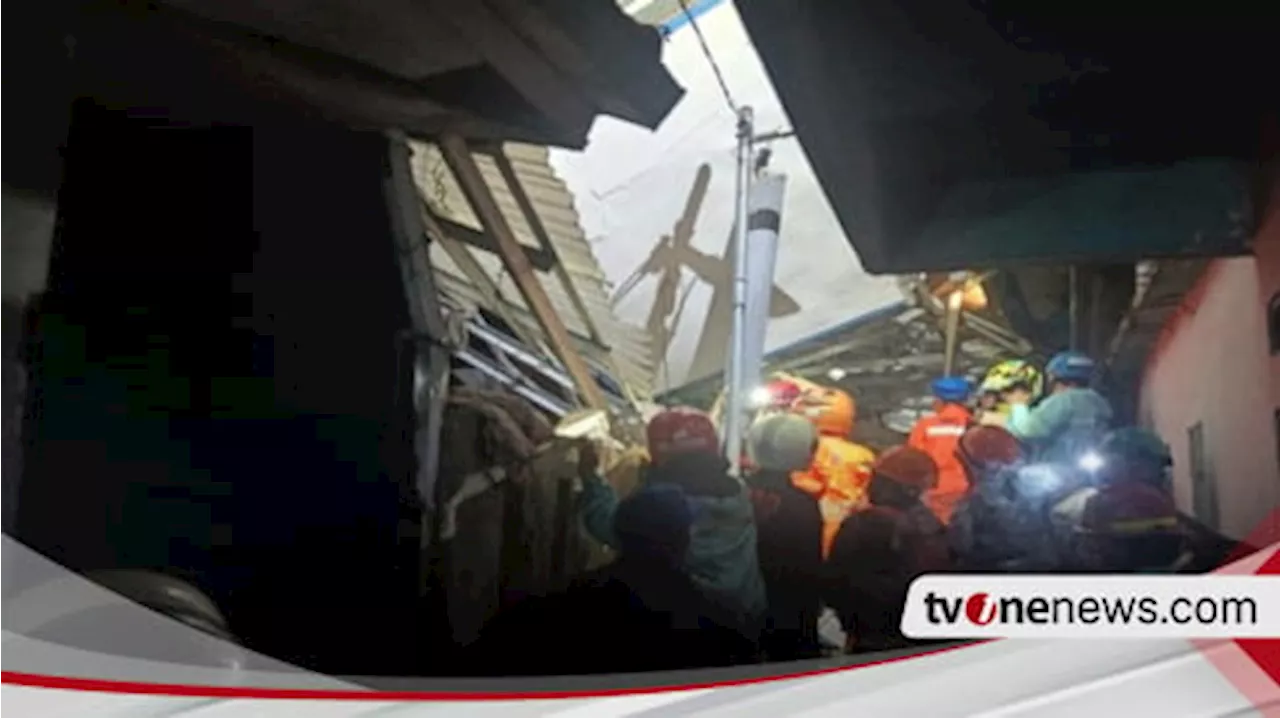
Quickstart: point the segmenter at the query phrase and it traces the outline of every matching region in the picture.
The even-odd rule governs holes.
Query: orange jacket
[[[853,511],[866,505],[866,492],[876,454],[868,448],[834,436],[821,436],[814,459],[808,470],[792,474],[792,485],[818,500],[823,519],[823,558],[827,556],[843,520]]]
[[[908,445],[929,454],[938,467],[938,485],[924,496],[924,501],[944,524],[948,523],[955,504],[968,489],[968,480],[965,470],[956,453],[960,438],[973,421],[972,413],[962,405],[951,403],[942,403],[935,414],[927,415],[919,420],[913,429],[908,440]]]

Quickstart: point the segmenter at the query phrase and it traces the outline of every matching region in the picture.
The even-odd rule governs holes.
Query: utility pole
[[[746,309],[748,210],[748,199],[753,171],[752,163],[753,133],[753,113],[749,105],[739,108],[737,127],[737,165],[735,209],[733,307],[731,343],[728,366],[728,397],[725,427],[725,450],[733,476],[740,476],[745,416],[745,399]]]

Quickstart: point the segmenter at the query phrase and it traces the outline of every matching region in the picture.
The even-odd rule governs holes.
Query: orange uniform
[[[853,427],[856,408],[851,397],[845,392],[821,387],[805,392],[793,409],[813,422],[820,436],[814,460],[808,469],[793,474],[791,484],[818,500],[823,520],[823,557],[827,556],[843,521],[853,511],[864,507],[867,503],[866,492],[876,454],[869,449],[849,440]]]
[[[924,495],[924,502],[944,524],[948,523],[955,506],[968,489],[967,474],[956,452],[960,439],[973,421],[972,413],[959,403],[940,403],[937,411],[920,419],[911,432],[907,445],[928,454],[938,466],[938,481],[936,487]]]

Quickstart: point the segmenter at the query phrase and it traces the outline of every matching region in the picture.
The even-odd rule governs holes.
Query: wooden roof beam
[[[449,134],[442,137],[439,144],[443,155],[452,170],[469,202],[490,236],[497,241],[499,255],[554,351],[577,386],[581,396],[590,408],[607,410],[608,402],[585,361],[578,352],[567,329],[556,312],[547,294],[485,180],[466,141],[456,135]]]

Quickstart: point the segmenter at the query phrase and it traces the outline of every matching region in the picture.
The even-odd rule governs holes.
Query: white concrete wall
[[[571,189],[587,235],[608,279],[617,286],[641,264],[662,235],[671,233],[683,210],[698,167],[707,162],[713,171],[707,196],[696,223],[693,247],[717,257],[723,254],[733,223],[735,121],[692,29],[687,25],[674,31],[665,44],[663,62],[687,93],[656,133],[608,117],[597,120],[585,152],[553,151],[552,164]],[[776,284],[800,305],[800,311],[770,322],[766,348],[776,348],[902,298],[890,277],[872,278],[863,271],[796,138],[773,143],[770,170],[788,174],[787,194],[783,212]],[[754,108],[758,133],[792,127],[733,6],[724,2],[696,19],[736,101]],[[712,288],[699,282],[690,295],[667,356],[667,376],[658,376],[658,388],[678,386],[694,378],[688,374],[711,302]],[[621,319],[643,325],[650,312],[657,278],[646,279],[616,310]]]
[[[1249,537],[1280,505],[1280,460],[1277,456],[1277,429],[1273,420],[1273,366],[1268,347],[1258,261],[1250,257],[1217,260],[1199,288],[1191,293],[1179,317],[1170,322],[1165,339],[1155,349],[1142,386],[1142,416],[1150,417],[1155,429],[1170,445],[1174,458],[1174,488],[1179,507],[1191,514],[1194,509],[1188,429],[1198,422],[1203,423],[1207,458],[1218,496],[1218,526],[1224,533],[1237,538]]]

